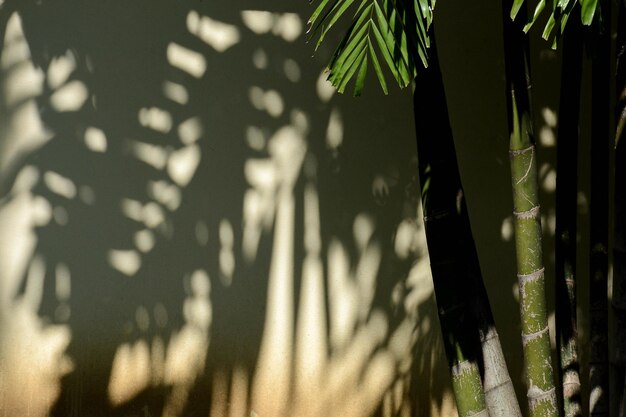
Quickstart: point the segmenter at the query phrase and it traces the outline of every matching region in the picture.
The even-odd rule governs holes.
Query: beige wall
[[[322,45],[313,58],[313,43],[304,43],[309,2],[144,1],[122,2],[73,1],[60,4],[45,1],[2,10],[5,36],[1,59],[0,184],[3,199],[0,208],[0,341],[0,407],[17,415],[98,416],[312,415],[455,416],[440,336],[418,208],[415,143],[410,91],[394,88],[385,98],[371,75],[363,98],[336,95],[321,74],[335,37]],[[514,382],[523,401],[513,249],[511,233],[500,9],[441,3],[437,5],[438,42],[460,163],[482,267]],[[558,74],[557,56],[537,43],[535,95],[547,231],[553,230],[553,169],[556,96],[542,93]]]

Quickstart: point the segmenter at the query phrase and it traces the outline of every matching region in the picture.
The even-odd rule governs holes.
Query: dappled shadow
[[[144,0],[130,4],[51,0],[39,2],[6,2],[3,11],[14,28],[5,38],[2,70],[5,81],[24,69],[25,83],[3,83],[3,144],[0,158],[3,226],[2,269],[2,353],[3,381],[32,391],[4,393],[2,408],[18,415],[97,416],[296,415],[426,415],[450,404],[426,254],[419,224],[410,96],[396,93],[382,109],[378,100],[356,102],[333,94],[318,70],[331,51],[322,48],[314,60],[304,40],[306,4],[290,10],[271,1],[263,11],[191,1],[174,4]],[[32,352],[12,353],[27,339]],[[19,53],[9,54],[9,42],[18,42]],[[38,355],[50,370],[32,365]],[[39,339],[19,332],[36,328]],[[21,244],[8,243],[11,236],[19,236]]]

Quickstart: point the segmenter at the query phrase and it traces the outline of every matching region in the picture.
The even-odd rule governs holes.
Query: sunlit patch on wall
[[[110,250],[108,253],[108,259],[110,266],[125,275],[130,276],[135,275],[141,266],[141,258],[138,252],[134,250]]]
[[[547,192],[551,193],[555,192],[556,188],[556,170],[552,168],[548,171],[547,171],[543,177],[542,184],[542,189]]]
[[[549,127],[554,128],[557,126],[557,119],[558,121],[557,115],[555,111],[548,107],[544,107],[542,110],[542,115],[544,119],[545,122]]]
[[[552,165],[548,163],[543,163],[539,169],[539,176],[543,190],[547,192],[553,192],[556,188],[556,172]]]
[[[296,61],[290,58],[289,58],[284,61],[283,66],[283,70],[288,80],[294,83],[300,81],[301,77],[301,71],[300,67]]]
[[[275,118],[279,117],[284,112],[284,105],[282,97],[276,90],[269,90],[265,91],[256,85],[249,88],[249,99],[254,108],[258,110],[265,110],[271,116]]]
[[[224,219],[220,222],[219,231],[220,246],[219,261],[222,285],[229,286],[231,285],[235,267],[235,258],[233,249],[234,247],[234,232],[231,224],[228,220]]]
[[[273,117],[279,117],[283,113],[284,107],[283,100],[280,94],[275,90],[268,90],[264,95],[264,106],[268,113]]]
[[[267,33],[271,30],[274,23],[274,17],[272,13],[267,11],[250,10],[246,10],[241,12],[242,19],[245,26],[253,32],[257,34],[263,34]]]
[[[250,189],[245,192],[243,202],[243,229],[242,248],[244,259],[249,262],[254,261],[261,233],[261,228],[265,226],[267,228],[272,219],[274,203],[272,189],[267,187],[259,189]],[[248,164],[254,161],[246,161],[246,169],[247,175],[252,175],[255,171],[247,168],[255,167],[256,163],[251,166]],[[273,178],[273,169],[271,173]]]
[[[257,86],[252,86],[249,90],[249,99],[254,108],[258,110],[264,110],[264,93],[263,89]]]
[[[275,188],[277,180],[277,175],[275,167],[271,160],[263,159],[248,159],[244,166],[244,173],[246,178],[251,185],[262,190],[272,190]]]
[[[55,270],[55,293],[57,300],[61,301],[65,301],[69,300],[71,293],[71,275],[69,267],[63,263],[57,263]]]
[[[337,149],[342,144],[344,132],[342,116],[340,111],[338,107],[333,107],[330,116],[326,133],[326,143],[329,148],[333,149]]]
[[[374,224],[373,219],[371,216],[364,213],[359,213],[356,217],[353,224],[353,232],[356,245],[359,250],[363,251],[367,245],[374,231]]]
[[[171,394],[167,400],[164,409],[164,415],[180,415],[188,397],[189,391],[193,385],[195,380],[203,371],[209,340],[208,330],[212,320],[212,308],[210,302],[210,280],[205,270],[197,270],[192,273],[189,281],[190,293],[183,303],[183,314],[186,323],[181,330],[172,336],[168,345],[166,357],[164,361],[163,379],[164,383],[173,386]]]
[[[268,145],[268,151],[273,160],[282,183],[288,187],[292,187],[298,176],[307,151],[307,144],[303,133],[297,127],[290,125],[279,128],[270,139]]]
[[[179,124],[177,129],[178,135],[182,143],[186,145],[192,144],[199,140],[203,133],[203,127],[201,122],[198,117],[192,117]]]
[[[73,362],[64,354],[71,338],[71,333],[66,325],[51,325],[43,321],[38,315],[44,292],[47,265],[42,255],[33,255],[27,268],[23,292],[18,293],[18,286],[13,287],[4,282],[8,276],[6,269],[3,269],[2,316],[0,320],[0,408],[5,415],[44,417],[60,393],[60,381],[62,377],[73,370]]]
[[[87,148],[94,152],[105,152],[107,149],[107,140],[104,132],[100,129],[93,127],[88,127],[85,131],[84,137],[84,141]]]
[[[174,66],[196,78],[201,78],[205,73],[207,66],[205,57],[200,53],[187,48],[172,42],[168,45],[167,52],[167,58],[170,65]]]
[[[236,26],[228,24],[212,19],[207,16],[201,16],[197,11],[190,11],[187,16],[187,27],[190,33],[192,33],[219,52],[223,52],[239,42],[240,38],[239,30]]]
[[[135,221],[139,222],[143,221],[143,206],[141,202],[131,199],[125,198],[121,200],[120,206],[123,213],[129,218]]]
[[[7,21],[4,42],[0,64],[0,68],[6,72],[3,75],[4,99],[9,106],[16,104],[29,97],[35,96],[41,93],[43,83],[44,75],[42,71],[35,68],[30,60],[31,56],[30,51],[22,30],[22,25],[20,16],[15,12]],[[13,71],[6,71],[12,67]]]
[[[303,135],[307,134],[310,126],[309,117],[306,112],[297,108],[293,108],[290,113],[290,120],[292,125]]]
[[[376,289],[376,278],[378,274],[378,270],[382,256],[381,249],[379,244],[374,244],[367,247],[360,258],[355,271],[355,277],[358,281],[359,301],[358,309],[359,311],[359,321],[365,322],[370,312]]]
[[[540,144],[546,147],[554,147],[556,144],[556,137],[554,131],[557,125],[557,120],[558,120],[556,112],[548,107],[544,107],[541,112],[542,116],[544,120],[545,124],[540,130],[539,135],[539,140]]]
[[[41,70],[34,68],[29,60],[12,71],[4,74],[4,101],[10,106],[18,104],[23,100],[37,95],[41,93],[43,81],[43,74]]]
[[[271,31],[273,35],[279,36],[284,40],[288,42],[293,42],[302,34],[303,28],[302,19],[295,13],[272,13],[267,11],[253,10],[246,10],[241,13],[244,25],[253,32],[259,35],[268,33]]]
[[[231,383],[230,392],[231,394],[229,399],[230,407],[229,416],[246,416],[248,405],[247,403],[248,399],[249,375],[247,370],[241,366],[236,366],[233,372]],[[250,417],[255,413],[252,411]]]
[[[153,229],[163,223],[165,219],[165,215],[161,207],[157,203],[153,202],[149,202],[144,206],[142,211],[143,223],[149,228]]]
[[[540,142],[541,145],[547,147],[554,147],[556,144],[556,137],[554,132],[553,129],[547,126],[543,126],[540,130],[539,136]]]
[[[323,103],[329,102],[336,92],[336,89],[332,85],[327,79],[329,74],[325,71],[322,71],[319,76],[316,83],[316,89],[318,97]]]
[[[272,31],[276,35],[281,36],[285,41],[290,42],[294,42],[301,34],[303,29],[303,25],[301,20],[299,16],[295,13],[284,13],[278,17]]]
[[[356,321],[358,302],[356,289],[349,279],[349,271],[348,256],[342,244],[333,238],[328,248],[328,257],[329,307],[332,326],[331,327],[330,338],[332,347],[336,350],[340,350],[348,342],[352,335],[352,324]]]
[[[397,227],[394,239],[394,247],[396,255],[401,259],[407,259],[410,255],[418,252],[419,248],[419,243],[418,236],[419,230],[414,220],[410,219],[404,219]]]
[[[56,90],[50,97],[50,105],[56,110],[60,112],[65,112],[76,111],[80,109],[88,98],[88,90],[84,83],[78,80],[73,80]]]
[[[201,160],[201,153],[198,145],[189,145],[173,152],[170,156],[167,165],[167,171],[171,179],[180,186],[184,187],[190,182]]]
[[[163,180],[151,181],[148,185],[148,192],[149,196],[165,206],[169,211],[174,211],[179,207],[182,200],[181,190],[175,185]]]
[[[164,81],[162,89],[164,95],[171,100],[179,104],[184,105],[188,103],[189,98],[189,94],[187,90],[183,85],[169,81]]]
[[[507,216],[502,222],[501,227],[501,237],[504,241],[508,242],[512,240],[514,232],[514,227],[513,220],[511,216]]]
[[[128,144],[130,151],[136,158],[159,170],[164,169],[167,163],[168,157],[168,152],[163,147],[144,142],[134,141],[129,141]]]
[[[75,185],[72,180],[57,173],[52,171],[48,171],[43,175],[44,182],[50,191],[56,194],[68,199],[72,199],[76,196],[77,190]]]
[[[254,51],[252,56],[252,60],[254,67],[260,70],[265,69],[267,68],[268,64],[268,58],[267,53],[261,48],[259,48]]]
[[[37,167],[31,165],[27,165],[22,168],[18,173],[13,183],[11,191],[14,194],[30,191],[37,183],[39,179],[39,171]]]
[[[304,200],[305,221],[304,246],[309,255],[319,257],[322,247],[320,232],[319,203],[319,197],[314,186],[310,184],[308,184],[305,189]]]
[[[68,80],[71,74],[76,68],[77,64],[73,53],[69,50],[63,55],[52,59],[48,68],[47,75],[48,86],[52,89],[57,89]]]
[[[125,403],[141,392],[150,382],[150,353],[148,343],[144,340],[140,340],[133,344],[124,344],[119,346],[114,357],[111,369],[111,375],[108,386],[108,395],[110,403],[115,406]]]
[[[398,361],[401,373],[408,372],[410,368],[411,362],[412,348],[414,345],[417,334],[415,334],[413,324],[409,321],[405,321],[398,326],[391,336],[389,342],[389,349],[396,357]]]
[[[139,121],[142,126],[149,128],[162,133],[167,133],[171,130],[172,126],[172,118],[169,112],[165,110],[154,107],[149,108],[144,108],[140,109],[138,116]]]
[[[146,253],[152,250],[155,244],[155,240],[154,233],[148,229],[137,231],[134,236],[134,241],[135,245],[140,252]]]
[[[266,139],[262,129],[258,127],[254,126],[248,126],[246,130],[246,140],[250,148],[255,150],[260,151],[264,149],[266,143]]]
[[[1,69],[5,70],[19,63],[30,59],[30,51],[23,32],[21,18],[18,13],[13,13],[8,20],[6,24],[3,49]]]
[[[433,292],[431,273],[429,262],[427,257],[417,262],[411,269],[407,278],[407,288],[409,291],[405,298],[405,311],[410,312],[415,312],[419,306],[428,300],[432,296]]]
[[[35,197],[32,201],[32,216],[33,224],[36,226],[42,227],[48,224],[52,218],[52,208],[48,200],[42,197]]]
[[[432,296],[434,291],[433,288],[432,278],[427,248],[423,222],[421,220],[423,217],[423,211],[420,203],[414,220],[418,231],[415,237],[417,240],[418,248],[420,256],[411,269],[406,280],[406,289],[408,292],[404,299],[404,309],[408,316],[418,320],[416,316],[419,306],[427,302]],[[426,317],[418,317],[423,321]]]

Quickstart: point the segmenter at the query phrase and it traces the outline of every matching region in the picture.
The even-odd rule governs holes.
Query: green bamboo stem
[[[578,155],[580,92],[582,67],[582,36],[580,24],[567,26],[564,38],[563,47],[557,152],[556,215],[555,237],[556,301],[556,314],[557,350],[559,358],[559,377],[560,383],[559,392],[565,417],[574,417],[582,415],[578,351],[576,283],[576,242],[577,230],[576,226],[577,204],[577,167]],[[580,19],[579,8],[572,13],[572,19]]]
[[[527,385],[528,390],[527,394],[531,416],[558,416],[550,352],[550,344],[547,317],[540,217],[538,198],[536,155],[535,147],[528,135],[521,132],[520,123],[527,126],[530,122],[527,113],[518,118],[515,95],[512,91],[514,128],[510,144],[510,155],[514,205],[516,253],[519,287],[523,346]]]
[[[551,360],[550,341],[547,318],[539,202],[538,197],[537,164],[530,112],[529,82],[527,56],[528,42],[521,30],[521,26],[511,21],[507,15],[511,5],[508,1],[503,9],[505,62],[508,93],[510,142],[509,151],[511,167],[514,209],[515,238],[520,301],[522,337],[528,402],[531,417],[558,417],[558,412]],[[519,16],[518,21],[523,22],[526,16]]]

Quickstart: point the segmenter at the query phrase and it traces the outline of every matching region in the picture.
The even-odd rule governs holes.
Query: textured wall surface
[[[0,262],[0,411],[13,416],[405,416],[455,416],[443,351],[421,222],[411,91],[394,89],[384,97],[371,73],[362,99],[336,95],[322,72],[337,36],[331,37],[313,54],[314,43],[306,43],[306,19],[312,8],[305,0],[251,2],[142,0],[126,2],[72,0],[6,1],[0,7]],[[500,10],[441,3],[437,11],[438,41],[460,165],[482,266],[514,384],[522,394],[521,353],[513,255]],[[540,69],[537,117],[538,139],[545,161],[540,164],[546,231],[552,230],[553,154],[556,119],[552,95],[541,93],[558,71],[556,54],[539,47],[533,62]]]

